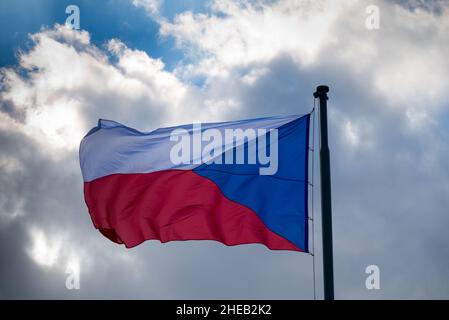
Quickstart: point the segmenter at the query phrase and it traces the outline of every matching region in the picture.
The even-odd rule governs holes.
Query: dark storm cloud
[[[445,1],[446,0],[395,0],[393,1],[397,3],[412,11],[419,9],[421,9],[426,10],[435,14],[440,14],[444,11]]]

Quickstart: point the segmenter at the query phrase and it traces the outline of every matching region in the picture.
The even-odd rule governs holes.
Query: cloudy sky
[[[163,244],[150,240],[131,250],[108,241],[93,227],[83,199],[78,150],[80,140],[99,118],[112,119],[143,131],[195,121],[217,121],[274,115],[304,114],[313,108],[312,92],[319,83],[331,86],[329,111],[334,220],[335,292],[337,298],[449,298],[449,59],[449,1],[395,0],[317,0],[253,1],[239,0],[110,0],[104,1],[2,0],[0,8],[0,298],[175,298],[179,299],[216,298],[314,298],[312,256],[294,252],[271,251],[259,244],[228,247],[212,241],[175,242]],[[317,297],[322,297],[319,184],[316,178],[315,218]],[[365,289],[365,267],[375,264],[380,268],[380,290]],[[80,31],[65,27],[67,5],[76,4],[80,10]],[[80,270],[80,290],[68,290],[65,283],[70,270]],[[372,20],[376,7],[379,11],[379,29]]]

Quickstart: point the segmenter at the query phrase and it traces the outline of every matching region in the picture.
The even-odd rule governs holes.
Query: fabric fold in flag
[[[158,240],[162,242],[190,240],[214,240],[229,246],[254,243],[262,244],[273,250],[288,250],[308,252],[308,183],[309,115],[299,116],[273,117],[217,123],[199,123],[159,129],[146,133],[128,127],[114,121],[102,120],[82,140],[80,146],[80,164],[84,182],[84,197],[94,225],[107,238],[126,247],[133,247],[147,240]]]

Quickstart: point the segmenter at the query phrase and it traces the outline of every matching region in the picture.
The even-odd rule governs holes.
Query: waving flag
[[[104,236],[117,243],[133,247],[146,240],[155,239],[164,242],[179,240],[215,240],[230,246],[239,244],[260,243],[274,250],[291,250],[308,252],[308,177],[309,115],[301,116],[275,117],[218,123],[194,124],[158,129],[148,133],[143,133],[113,121],[103,120],[84,137],[80,145],[80,162],[84,183],[84,194],[86,203],[94,225]]]

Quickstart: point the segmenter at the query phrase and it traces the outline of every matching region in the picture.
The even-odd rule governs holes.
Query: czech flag
[[[147,240],[158,240],[162,242],[188,240],[215,240],[229,246],[253,243],[260,243],[273,250],[288,250],[308,252],[308,167],[310,114],[302,116],[273,117],[218,123],[199,123],[159,129],[148,133],[141,132],[110,120],[99,120],[97,126],[89,131],[80,144],[80,164],[84,182],[84,198],[94,225],[104,236],[117,243],[131,248]]]

